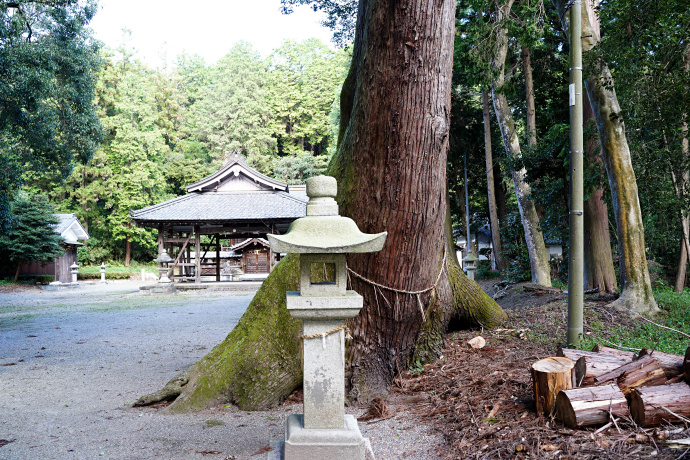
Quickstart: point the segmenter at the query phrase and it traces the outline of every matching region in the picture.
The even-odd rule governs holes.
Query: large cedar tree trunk
[[[610,242],[608,211],[607,206],[603,199],[603,189],[599,186],[595,186],[584,203],[584,286],[586,290],[598,288],[599,292],[613,294],[617,289],[617,285]],[[586,153],[588,162],[602,163],[598,139],[590,139],[586,145]],[[585,122],[595,119],[586,92],[583,96],[583,118]]]
[[[545,286],[551,286],[550,271],[548,256],[542,232],[539,227],[539,217],[533,201],[529,198],[530,188],[525,180],[526,169],[512,171],[513,181],[526,240],[529,256],[533,283]],[[492,92],[494,107],[507,155],[514,158],[520,158],[521,150],[511,111],[506,97],[501,91],[504,82],[505,64],[508,47],[507,30],[503,28],[497,28],[496,51],[493,65],[496,72]],[[506,0],[499,8],[499,22],[508,17],[514,0]]]
[[[397,369],[407,368],[411,359],[427,361],[437,357],[442,345],[442,333],[451,321],[492,327],[507,318],[499,306],[461,272],[451,250],[450,220],[446,200],[446,157],[447,153],[455,2],[448,0],[402,0],[397,2],[361,0],[352,65],[341,96],[341,140],[329,170],[338,179],[340,214],[352,217],[364,232],[389,231],[386,244],[380,253],[348,257],[349,268],[360,275],[401,292],[436,288],[418,297],[383,289],[375,294],[372,285],[351,274],[351,287],[364,296],[364,307],[358,317],[348,323],[354,338],[347,348],[346,374],[350,400],[365,401],[388,392]],[[301,382],[300,321],[292,319],[285,308],[285,291],[298,289],[299,257],[290,254],[271,272],[233,332],[203,359],[168,383],[162,397],[177,398],[170,408],[173,412],[197,409],[214,404],[231,402],[246,410],[264,409],[283,401]]]
[[[346,354],[350,400],[365,401],[387,393],[397,371],[406,368],[411,358],[426,361],[440,354],[441,332],[452,316],[463,316],[466,320],[475,313],[494,324],[502,318],[502,312],[482,293],[480,288],[461,273],[452,255],[446,194],[446,158],[448,147],[455,1],[405,0],[401,1],[361,0],[352,66],[341,97],[341,140],[330,172],[340,181],[338,197],[342,214],[353,218],[365,232],[389,231],[388,239],[381,253],[348,256],[349,267],[363,277],[391,288],[375,292],[373,285],[356,276],[352,277],[352,287],[365,296],[364,309],[349,325],[355,341]],[[404,293],[423,290],[435,285],[440,272],[441,278],[433,291],[421,295],[421,307],[417,296]]]

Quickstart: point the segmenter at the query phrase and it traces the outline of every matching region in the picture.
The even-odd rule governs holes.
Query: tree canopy
[[[70,174],[75,161],[88,161],[102,139],[101,127],[92,101],[100,59],[96,52],[97,48],[87,27],[96,10],[95,1],[43,1],[22,0],[14,2],[0,2],[0,223],[3,227],[9,223],[9,201],[22,182],[21,173],[28,169],[53,173],[63,178]]]

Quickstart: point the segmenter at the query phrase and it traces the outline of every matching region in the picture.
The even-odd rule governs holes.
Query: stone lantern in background
[[[362,437],[356,419],[351,415],[345,415],[344,405],[345,397],[344,362],[345,338],[345,320],[356,316],[363,305],[363,298],[354,291],[346,289],[347,280],[346,253],[378,252],[382,249],[387,233],[363,234],[352,219],[339,216],[336,202],[337,182],[333,177],[320,176],[307,179],[306,188],[309,199],[306,216],[293,222],[285,235],[268,235],[272,250],[276,252],[300,254],[300,292],[287,292],[287,308],[292,316],[303,320],[303,386],[304,414],[291,414],[285,425],[284,459],[310,459],[349,460],[364,459],[368,448],[368,440]]]
[[[471,280],[475,280],[475,273],[477,266],[478,258],[470,252],[463,260],[463,267],[467,275]]]
[[[106,270],[106,266],[103,261],[100,267],[101,281],[101,283],[106,283],[106,276],[105,278]]]
[[[163,248],[158,257],[153,261],[158,263],[159,278],[157,284],[150,288],[151,293],[175,294],[176,290],[174,284],[168,277],[168,270],[169,272],[168,264],[174,260],[167,254],[167,250]]]
[[[168,264],[174,260],[167,254],[167,250],[164,248],[160,253],[158,258],[154,259],[153,261],[158,263],[159,278],[158,281],[160,283],[170,283],[171,281],[168,277]]]
[[[71,280],[72,284],[77,284],[77,277],[79,266],[78,266],[75,261],[70,267],[71,271]]]

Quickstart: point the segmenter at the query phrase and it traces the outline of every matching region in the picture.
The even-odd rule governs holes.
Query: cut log
[[[560,391],[557,396],[556,403],[556,413],[558,418],[571,428],[605,424],[610,420],[610,414],[615,417],[628,414],[628,405],[625,396],[615,384],[599,386],[578,388]]]
[[[627,395],[633,388],[642,387],[646,387],[658,385],[664,385],[667,381],[666,375],[657,360],[647,356],[625,366],[626,370],[617,377],[616,383],[623,393]]]
[[[638,358],[637,353],[630,351],[626,351],[622,350],[597,344],[593,347],[593,352],[614,356],[622,360],[632,361]]]
[[[658,361],[664,371],[669,379],[677,376],[683,373],[683,368],[684,360],[683,356],[666,353],[654,350],[650,350],[643,348],[640,352],[639,357],[649,355]]]
[[[683,366],[684,372],[684,378],[686,383],[690,385],[690,347],[688,347],[685,353]]]
[[[675,383],[677,384],[655,386],[651,387],[633,389],[630,393],[630,412],[635,422],[639,425],[645,427],[657,426],[663,423],[679,423],[690,418],[690,387],[685,383]]]
[[[536,407],[538,413],[542,412],[549,415],[553,409],[557,395],[560,390],[573,388],[575,379],[574,370],[575,362],[570,359],[562,357],[551,357],[540,360],[532,365],[532,373]]]
[[[594,382],[594,378],[600,375],[611,371],[627,363],[629,360],[623,360],[611,355],[606,354],[573,349],[559,348],[557,354],[560,357],[565,357],[575,361],[582,357],[585,357],[585,372],[584,379],[578,379],[578,385],[589,385]]]
[[[665,376],[661,367],[657,360],[649,356],[644,356],[638,360],[627,363],[613,370],[593,378],[595,383],[600,383],[618,379],[623,374],[642,369],[645,371],[653,372],[654,377],[660,374],[664,376],[664,380],[661,384],[665,383]],[[637,373],[638,375],[642,375],[642,371]]]

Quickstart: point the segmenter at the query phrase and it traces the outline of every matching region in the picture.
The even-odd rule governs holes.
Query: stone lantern
[[[344,368],[345,320],[356,316],[363,305],[363,298],[353,290],[347,290],[346,253],[378,252],[382,249],[387,233],[363,234],[352,219],[338,216],[338,206],[334,199],[337,191],[337,182],[333,177],[320,176],[307,179],[306,188],[309,199],[306,217],[295,220],[285,235],[267,235],[273,252],[300,253],[300,291],[287,292],[287,307],[292,317],[303,319],[303,414],[291,414],[285,425],[284,459],[320,459],[347,460],[364,459],[369,441],[362,437],[356,419],[351,415],[346,415],[344,410],[345,392]]]
[[[101,281],[101,283],[106,283],[105,273],[106,271],[106,266],[103,261],[100,267]]]
[[[466,257],[462,259],[463,261],[463,267],[467,275],[471,280],[475,280],[475,272],[477,268],[477,264],[478,258],[471,253],[469,253]]]
[[[79,266],[78,266],[75,261],[70,267],[71,270],[72,284],[76,284],[77,282],[77,277]]]
[[[167,249],[163,248],[158,257],[153,261],[158,263],[158,267],[159,275],[158,283],[171,283],[171,281],[168,277],[168,264],[174,260],[167,254]]]

